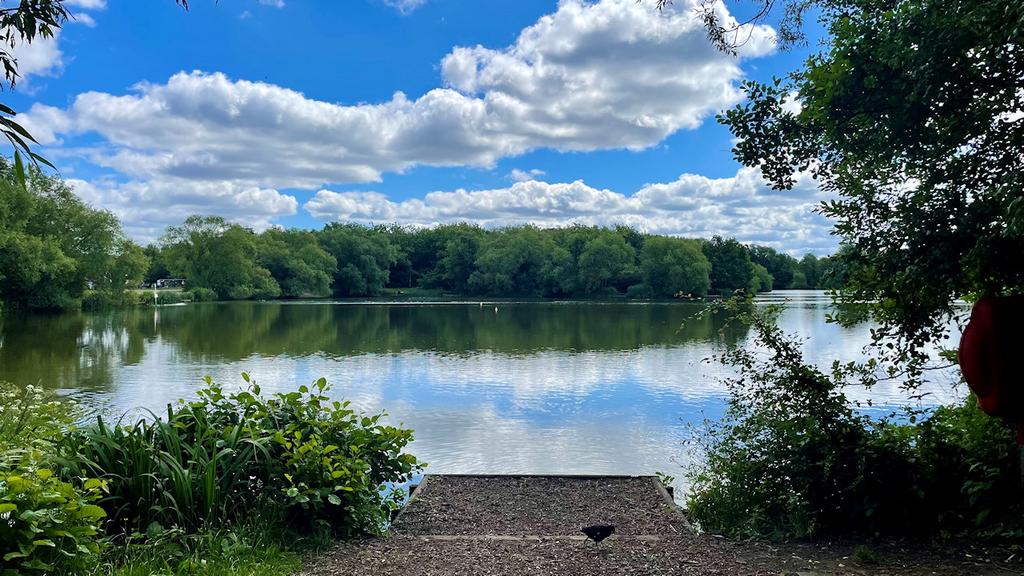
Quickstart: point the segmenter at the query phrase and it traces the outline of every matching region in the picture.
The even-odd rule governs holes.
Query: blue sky
[[[796,68],[807,51],[780,52],[774,45],[771,26],[754,29],[738,60],[710,48],[688,0],[677,0],[665,14],[631,0],[565,1],[347,0],[194,0],[188,13],[169,0],[67,0],[77,17],[55,40],[18,48],[25,78],[9,98],[62,174],[85,200],[119,214],[129,235],[145,243],[191,213],[216,213],[258,229],[271,225],[318,227],[331,220],[419,225],[472,220],[488,227],[531,222],[542,226],[625,223],[651,232],[691,236],[729,235],[795,252],[830,253],[835,247],[828,222],[810,211],[823,196],[809,177],[785,194],[767,189],[756,170],[743,169],[730,158],[731,136],[712,116],[740,100],[739,82],[747,78],[763,80]],[[728,3],[719,9],[743,16],[750,3]]]

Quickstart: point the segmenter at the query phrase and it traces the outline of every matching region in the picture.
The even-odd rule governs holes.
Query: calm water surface
[[[740,329],[723,335],[715,319],[689,320],[702,306],[688,303],[492,303],[395,304],[240,302],[161,307],[100,314],[0,316],[0,380],[58,389],[101,411],[115,415],[141,407],[159,410],[178,397],[192,397],[203,376],[210,375],[226,386],[240,386],[240,371],[250,372],[266,391],[290,390],[324,375],[334,386],[332,395],[350,400],[363,411],[387,410],[392,421],[415,429],[414,452],[438,473],[583,473],[650,474],[658,470],[678,476],[690,458],[683,442],[691,425],[720,415],[725,404],[721,380],[727,370],[707,359],[729,341],[745,345],[747,335]],[[785,330],[807,337],[806,352],[817,363],[858,358],[871,326],[844,328],[826,322],[830,302],[822,292],[778,292],[761,300],[787,302],[780,321]],[[906,398],[895,386],[879,386],[869,392],[852,389],[850,396],[872,400],[876,410],[888,411]],[[950,386],[951,377],[941,375],[924,403],[948,402],[959,396]]]

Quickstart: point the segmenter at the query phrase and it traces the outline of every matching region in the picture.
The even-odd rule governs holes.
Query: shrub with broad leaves
[[[0,383],[0,575],[70,573],[95,562],[100,551],[101,525],[106,514],[96,503],[103,494],[105,483],[97,478],[61,478],[57,473],[61,460],[56,454],[56,448],[78,413],[74,404],[56,399],[35,386],[19,388]]]

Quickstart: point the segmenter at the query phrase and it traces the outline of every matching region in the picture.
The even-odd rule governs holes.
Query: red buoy
[[[961,337],[958,358],[965,380],[978,399],[979,405],[987,414],[1019,424],[1024,423],[1024,296],[988,297],[978,300],[973,308],[970,320]]]

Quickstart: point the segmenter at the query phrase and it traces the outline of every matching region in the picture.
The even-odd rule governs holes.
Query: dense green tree
[[[166,265],[164,253],[160,246],[155,244],[149,244],[144,249],[144,253],[149,259],[149,266],[144,277],[144,282],[151,284],[160,279],[170,278],[170,273]]]
[[[391,244],[385,231],[354,224],[331,223],[317,234],[317,239],[326,252],[336,259],[337,267],[333,275],[332,291],[337,296],[346,297],[373,296],[379,294],[387,284],[390,268],[398,260],[398,250]]]
[[[644,241],[640,256],[640,269],[646,290],[656,297],[671,297],[681,293],[685,295],[704,296],[710,288],[710,263],[701,250],[699,241],[657,236],[647,236]]]
[[[746,84],[748,99],[722,117],[739,141],[733,153],[744,165],[758,166],[775,188],[790,189],[798,172],[812,169],[822,187],[838,197],[822,206],[820,212],[836,221],[836,232],[850,247],[843,259],[847,281],[841,295],[847,300],[880,303],[874,309],[882,325],[873,334],[893,346],[898,357],[921,360],[922,344],[943,337],[959,297],[1019,293],[1024,289],[1024,115],[1024,51],[1020,40],[1024,24],[1024,4],[1016,0],[821,0],[814,2],[790,0],[784,13],[788,20],[814,8],[828,33],[821,50],[784,81]],[[796,93],[800,106],[791,105]]]
[[[750,288],[750,291],[754,293],[761,292],[769,292],[773,290],[774,284],[774,279],[768,269],[760,264],[753,263],[754,274]]]
[[[94,282],[96,289],[113,294],[119,293],[128,287],[135,288],[150,268],[150,260],[142,247],[125,238],[119,238],[115,243],[112,251],[108,256],[106,272],[98,281]]]
[[[475,263],[480,246],[485,233],[480,227],[464,223],[442,225],[432,228],[417,231],[409,253],[409,258],[421,286],[432,288],[440,288],[447,291],[462,293],[468,293],[468,280],[474,270]]]
[[[791,256],[767,246],[751,245],[749,249],[751,261],[755,264],[763,266],[773,278],[773,285],[778,289],[790,288],[793,282],[793,277],[799,262]]]
[[[621,235],[611,231],[606,231],[588,242],[577,260],[577,266],[580,286],[584,295],[609,293],[614,293],[616,281],[624,277],[630,278],[636,275],[636,255],[634,250]]]
[[[337,269],[337,263],[334,257],[325,251],[319,244],[314,233],[302,230],[284,230],[271,228],[258,236],[256,245],[257,263],[268,270],[280,287],[282,296],[289,298],[330,295],[332,278]]]
[[[58,309],[76,306],[88,284],[110,296],[119,295],[126,286],[140,281],[148,264],[140,249],[125,237],[118,221],[112,213],[93,209],[80,200],[61,179],[33,170],[24,186],[13,165],[0,160],[0,298],[17,306]]]
[[[841,244],[838,251],[834,255],[823,258],[819,260],[822,273],[819,287],[824,289],[833,290],[840,290],[847,284],[848,276],[848,272],[847,255],[851,252],[851,248],[845,244]]]
[[[589,294],[584,273],[581,269],[580,258],[589,243],[599,238],[609,230],[591,226],[575,224],[564,228],[554,229],[543,232],[551,237],[552,241],[566,251],[568,256],[563,265],[559,267],[559,276],[555,279],[559,289],[563,294],[571,296],[585,296]]]
[[[46,204],[38,210],[24,208],[37,197],[16,186],[0,196],[0,223],[16,230],[11,215],[35,211],[62,224],[51,227],[53,241],[2,238],[9,248],[0,257],[10,262],[33,261],[8,275],[7,285],[31,285],[25,292],[41,305],[61,307],[77,302],[67,287],[88,281],[101,290],[169,277],[184,277],[187,287],[209,289],[220,299],[321,297],[330,294],[343,297],[378,296],[384,288],[438,288],[449,293],[488,296],[571,297],[668,297],[679,294],[706,295],[714,269],[702,252],[702,241],[643,235],[627,227],[607,228],[580,225],[551,229],[522,226],[488,231],[474,225],[458,224],[419,229],[390,226],[367,227],[353,224],[330,224],[320,231],[271,229],[259,234],[218,217],[194,216],[168,230],[160,244],[141,249],[107,228],[117,220],[105,213],[68,216],[70,212]],[[67,233],[66,238],[87,238],[108,247],[103,255],[85,254],[68,247],[69,259],[61,247],[62,227],[70,223],[89,233]],[[751,264],[746,289],[763,292],[777,285],[769,269]],[[63,192],[42,195],[67,208],[78,205]],[[801,265],[795,259],[758,246],[756,253]],[[808,257],[822,278],[832,261]],[[797,286],[806,285],[802,272],[797,272]],[[733,240],[717,240],[721,245],[740,246]]]
[[[533,226],[523,226],[500,230],[488,236],[481,248],[475,265],[477,270],[469,277],[468,287],[473,293],[503,296],[547,296],[560,293],[560,280],[563,276],[562,268],[570,265],[571,257],[568,251],[554,243],[550,236]]]
[[[207,216],[191,216],[180,226],[169,227],[161,241],[168,270],[175,276],[186,278],[188,288],[204,288],[214,291],[220,299],[277,298],[281,293],[280,287],[268,270],[256,262],[256,236],[252,231],[230,223],[221,217]]]
[[[645,236],[634,228],[623,225],[619,225],[615,227],[615,231],[631,246],[636,254],[639,254],[643,247]]]
[[[436,268],[432,271],[424,271],[424,285],[430,287],[437,287],[450,291],[463,294],[469,293],[469,280],[475,270],[475,263],[486,233],[480,228],[466,224],[451,226],[439,226],[435,233],[430,235],[432,245],[440,246]]]
[[[718,235],[703,244],[703,251],[711,265],[710,279],[712,292],[723,294],[739,289],[748,289],[751,285],[755,275],[754,268],[747,248],[736,240],[731,238],[724,239]]]
[[[75,261],[63,253],[55,239],[8,231],[0,234],[0,292],[5,302],[30,308],[57,309],[72,307],[80,300],[84,286]],[[0,184],[0,194],[4,188],[10,184]]]
[[[798,270],[802,272],[808,287],[813,288],[819,287],[821,283],[822,273],[821,263],[815,255],[808,253],[799,261]]]
[[[416,231],[407,227],[398,224],[376,225],[375,229],[382,233],[396,250],[396,259],[389,267],[386,287],[393,288],[408,288],[418,285],[422,280],[414,268],[411,256],[417,251],[418,245],[422,243]]]
[[[804,290],[812,288],[812,287],[803,271],[798,270],[794,273],[792,282],[789,288],[796,290]]]

